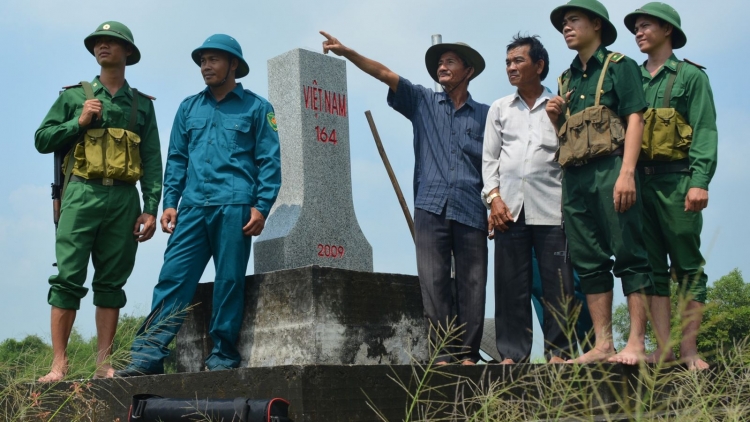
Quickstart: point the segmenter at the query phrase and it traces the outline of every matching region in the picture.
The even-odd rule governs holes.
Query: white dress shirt
[[[554,94],[544,86],[544,90],[531,109],[520,96],[518,92],[495,101],[490,108],[485,128],[482,169],[484,186],[482,192],[482,200],[487,206],[486,198],[491,190],[499,187],[499,192],[516,222],[523,207],[527,225],[561,225],[561,181],[562,171],[558,163],[553,160],[558,147],[558,140],[555,129],[548,117],[545,109],[546,103]]]

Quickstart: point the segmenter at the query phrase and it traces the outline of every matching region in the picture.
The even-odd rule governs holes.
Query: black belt
[[[88,179],[75,175],[70,175],[70,181],[80,182],[87,184],[93,184],[107,186],[132,186],[134,184],[120,180],[108,178]]]
[[[691,172],[688,164],[680,163],[676,163],[672,164],[667,164],[656,166],[637,166],[639,172],[646,175],[653,175],[673,173],[685,173],[690,174]]]

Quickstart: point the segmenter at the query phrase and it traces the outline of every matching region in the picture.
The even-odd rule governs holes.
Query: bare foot
[[[514,364],[516,363],[513,359],[507,358],[505,359],[498,364],[506,365],[510,364]]]
[[[111,365],[107,364],[101,364],[97,369],[94,376],[94,379],[111,378],[113,378],[115,370]]]
[[[582,355],[575,359],[570,359],[565,362],[567,363],[586,364],[595,363],[599,363],[604,362],[611,358],[614,354],[614,350],[612,349],[603,350],[596,347],[588,352]]]
[[[446,361],[437,361],[439,362],[435,362],[436,367],[437,366],[442,366],[447,365],[450,363]]]
[[[61,382],[67,373],[68,367],[67,359],[60,361],[53,360],[52,368],[49,373],[41,377],[36,381],[44,383]]]
[[[651,364],[657,364],[662,363],[673,362],[677,359],[674,354],[671,350],[666,354],[659,349],[658,349],[653,352],[649,354],[645,357],[645,362]]]
[[[697,355],[689,356],[682,357],[681,361],[687,365],[689,370],[694,371],[700,371],[704,370],[709,369],[710,365]]]
[[[465,366],[469,366],[476,365],[476,363],[472,361],[467,359],[467,360],[462,361],[461,364]]]
[[[558,356],[552,356],[548,362],[548,363],[553,364],[562,364],[567,362],[562,358]]]
[[[646,359],[642,349],[636,347],[632,347],[628,345],[620,352],[613,356],[608,359],[608,362],[613,363],[618,363],[626,365],[636,365]]]

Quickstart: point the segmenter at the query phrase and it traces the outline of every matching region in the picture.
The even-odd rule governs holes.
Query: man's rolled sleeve
[[[624,57],[620,63],[611,63],[609,68],[615,71],[613,80],[614,84],[614,89],[619,101],[617,114],[624,118],[634,113],[645,111],[647,107],[643,86],[641,79],[641,72],[636,62],[628,57]],[[612,67],[617,66],[617,68]]]
[[[184,107],[184,102],[179,108],[175,116],[171,132],[168,153],[166,169],[164,175],[164,200],[163,205],[164,209],[177,208],[185,186],[187,176],[188,156],[188,144],[189,140],[187,132],[185,128]]]
[[[426,90],[426,88],[418,85],[414,85],[408,80],[399,76],[399,80],[396,92],[395,92],[390,89],[388,90],[387,101],[389,106],[400,113],[408,119],[411,120],[415,114],[420,101]]]
[[[277,197],[281,184],[281,169],[280,146],[278,134],[277,130],[270,124],[268,116],[273,116],[274,110],[270,103],[266,103],[263,107],[259,108],[261,115],[256,118],[255,132],[256,142],[254,161],[259,170],[258,174],[256,202],[254,206],[264,217],[268,216],[269,212]]]
[[[141,158],[143,166],[143,175],[140,181],[140,185],[144,204],[142,212],[156,216],[158,212],[158,207],[162,192],[162,163],[160,142],[153,104],[150,100],[148,103],[148,111],[142,136],[141,151]]]
[[[482,173],[484,185],[481,195],[482,201],[485,206],[490,207],[486,200],[487,197],[492,190],[499,187],[499,178],[500,156],[502,148],[502,126],[499,119],[500,109],[497,100],[490,108],[486,121],[484,137],[482,161]]]
[[[717,164],[718,132],[716,122],[716,110],[708,77],[700,70],[689,82],[690,98],[687,118],[693,129],[693,136],[689,154],[690,167],[692,174],[689,188],[695,187],[707,190],[711,180],[716,170]]]

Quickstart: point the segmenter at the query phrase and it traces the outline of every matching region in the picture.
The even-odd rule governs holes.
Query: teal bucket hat
[[[85,38],[84,41],[85,46],[90,53],[94,56],[94,47],[96,43],[96,38],[100,36],[108,36],[122,40],[129,44],[132,49],[132,54],[126,59],[126,65],[132,65],[138,63],[141,57],[139,49],[136,47],[132,33],[128,27],[120,22],[113,21],[109,21],[103,23],[92,33]]]
[[[563,23],[562,23],[566,13],[571,9],[581,9],[594,14],[602,20],[602,45],[608,46],[614,43],[617,37],[617,33],[616,29],[609,19],[608,11],[603,4],[596,0],[570,0],[569,2],[556,8],[552,11],[550,16],[551,22],[556,29],[562,33]]]
[[[681,27],[681,19],[677,11],[666,3],[658,2],[652,2],[645,5],[631,13],[625,16],[624,21],[628,30],[634,34],[636,33],[635,24],[638,16],[645,15],[658,18],[672,25],[674,29],[672,33],[672,49],[679,49],[686,45],[687,39],[685,34]]]
[[[235,78],[241,78],[249,74],[249,67],[242,54],[242,50],[238,42],[231,36],[224,34],[214,34],[206,39],[203,44],[192,52],[192,58],[195,63],[200,66],[201,54],[202,50],[212,49],[224,51],[232,55],[238,59],[239,65],[235,74]]]

